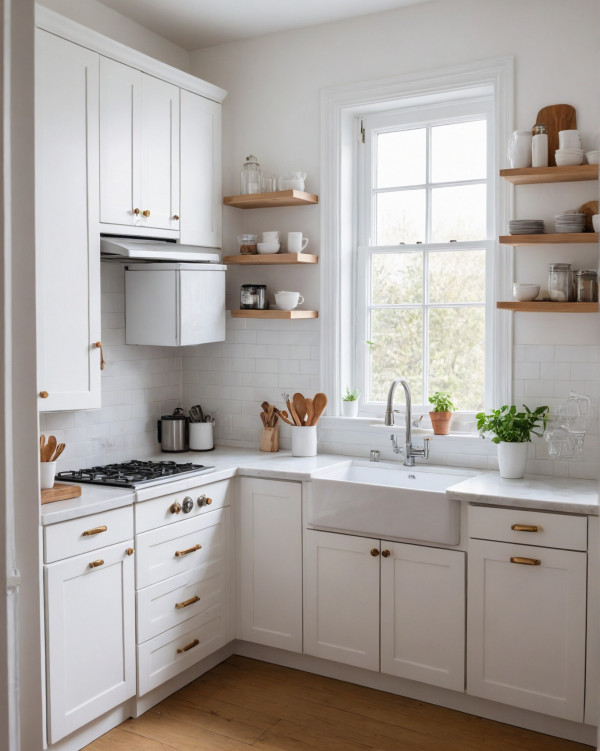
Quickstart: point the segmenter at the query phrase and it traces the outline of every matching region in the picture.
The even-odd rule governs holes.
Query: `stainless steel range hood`
[[[160,240],[110,236],[102,236],[101,241],[101,254],[103,258],[162,261],[171,261],[217,263],[221,260],[218,253],[210,252],[205,248],[198,246],[186,245]]]

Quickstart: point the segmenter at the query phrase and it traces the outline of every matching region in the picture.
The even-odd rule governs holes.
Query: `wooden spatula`
[[[42,453],[42,462],[49,462],[51,461],[57,446],[57,440],[54,435],[50,435]]]
[[[312,425],[312,421],[314,417],[314,404],[312,398],[306,398],[306,404],[307,412],[306,423],[308,426]]]
[[[317,393],[314,398],[313,402],[314,408],[314,415],[310,425],[316,425],[326,408],[327,404],[327,398],[325,394],[321,393]]]
[[[294,393],[292,403],[301,425],[305,425],[306,418],[307,414],[307,407],[305,397],[300,393]]]

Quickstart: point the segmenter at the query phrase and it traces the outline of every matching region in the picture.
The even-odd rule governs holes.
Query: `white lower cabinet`
[[[487,541],[471,540],[469,544],[468,674],[467,689],[469,693],[515,706],[579,722],[583,721],[585,673],[586,595],[586,553]]]
[[[256,643],[302,653],[302,549],[301,484],[296,482],[240,478],[239,522],[237,526],[239,556],[238,560],[239,594],[240,605],[237,634],[239,638]]]
[[[48,735],[50,743],[54,743],[135,695],[135,638],[134,561],[132,539],[45,565],[47,681],[48,693]]]
[[[305,544],[304,632],[306,653],[351,665],[458,690],[464,690],[465,578],[464,552],[382,541],[375,539],[307,530]]]

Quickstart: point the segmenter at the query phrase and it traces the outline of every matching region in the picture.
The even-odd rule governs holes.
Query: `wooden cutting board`
[[[565,130],[577,129],[576,116],[575,108],[570,105],[561,104],[544,107],[538,112],[536,120],[536,125],[545,124],[548,137],[548,143],[549,155],[548,162],[549,166],[556,166],[555,155],[555,150],[559,149],[558,140],[558,131]]]
[[[81,487],[77,485],[68,485],[59,483],[55,483],[53,487],[49,489],[41,489],[41,505],[57,501],[79,497],[82,493]]]
[[[582,212],[585,216],[585,232],[594,232],[592,220],[593,215],[599,213],[599,203],[596,199],[596,201],[590,201],[582,205],[578,210],[581,214]]]

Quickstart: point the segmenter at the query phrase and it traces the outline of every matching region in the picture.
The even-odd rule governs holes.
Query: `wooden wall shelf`
[[[261,266],[268,265],[293,265],[297,264],[301,265],[318,263],[318,255],[302,253],[275,253],[277,254],[237,255],[223,256],[222,263],[229,265],[257,265]]]
[[[295,190],[287,190],[267,193],[244,195],[226,196],[224,199],[224,205],[244,209],[283,207],[309,205],[313,205],[318,203],[318,196],[303,191]]]
[[[570,303],[534,301],[528,302],[508,301],[510,302],[497,302],[497,309],[510,310],[520,312],[551,313],[597,313],[599,310],[599,303]]]
[[[551,183],[597,180],[599,175],[599,166],[586,164],[563,167],[544,167],[500,170],[500,176],[512,183],[516,185],[528,184]]]
[[[302,310],[265,310],[244,309],[240,310],[231,310],[231,318],[270,319],[309,319],[318,317],[318,311]]]
[[[561,233],[553,234],[549,233],[500,236],[498,241],[502,244],[510,245],[515,247],[525,245],[556,244],[571,244],[588,243],[586,244],[598,243],[599,237],[599,233],[589,232],[584,233]]]

